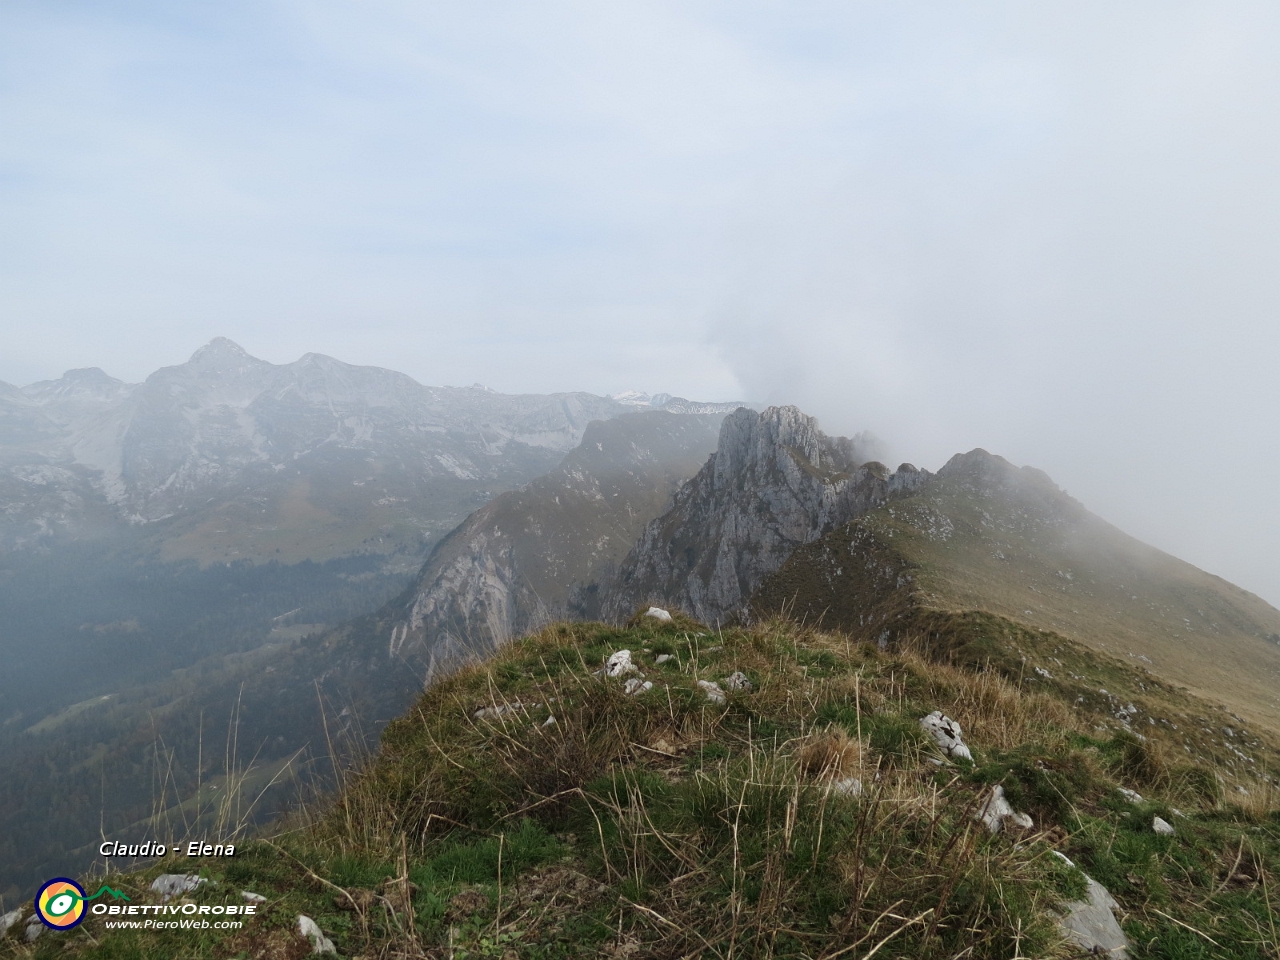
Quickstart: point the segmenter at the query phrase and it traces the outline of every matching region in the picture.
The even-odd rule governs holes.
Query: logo
[[[76,882],[67,878],[56,878],[47,882],[41,887],[34,900],[36,914],[45,925],[56,930],[68,930],[80,924],[84,918],[86,902],[96,899],[106,893],[110,893],[115,899],[130,899],[121,892],[104,885],[92,896],[86,896],[84,889]]]

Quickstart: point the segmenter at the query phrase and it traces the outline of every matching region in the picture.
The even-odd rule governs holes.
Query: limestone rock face
[[[895,475],[877,462],[864,462],[868,440],[830,437],[820,431],[816,420],[790,405],[757,412],[742,408],[724,419],[715,456],[679,491],[669,512],[650,522],[607,586],[602,611],[605,619],[624,620],[641,604],[651,602],[682,609],[703,622],[716,623],[746,612],[748,599],[764,577],[778,569],[795,548],[876,507],[897,492],[916,489],[929,475],[906,464]]]
[[[627,414],[588,426],[581,443],[553,471],[519,489],[502,494],[474,513],[438,545],[421,572],[389,637],[388,656],[418,664],[427,676],[443,671],[469,655],[483,654],[554,619],[597,617],[600,578],[623,558],[647,522],[669,507],[680,485],[693,476],[715,446],[720,416],[658,412]]]

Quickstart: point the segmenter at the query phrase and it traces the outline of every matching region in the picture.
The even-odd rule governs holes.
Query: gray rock
[[[666,610],[655,606],[650,606],[643,616],[653,618],[661,622],[672,622],[672,615]]]
[[[44,923],[40,920],[39,916],[34,913],[27,919],[24,934],[24,940],[29,943],[34,941],[42,935],[46,928]]]
[[[721,705],[727,703],[725,694],[719,684],[712,681],[698,680],[697,685],[704,691],[706,696],[709,701],[715,704]]]
[[[19,907],[11,911],[0,916],[0,939],[4,936],[10,928],[16,925],[21,919],[25,911],[25,907]]]
[[[627,680],[624,687],[624,692],[629,695],[637,695],[652,689],[654,685],[651,681],[644,680],[638,677],[632,677]]]
[[[1118,787],[1117,792],[1129,802],[1133,804],[1139,804],[1143,802],[1143,797],[1137,792],[1127,788],[1122,787]]]
[[[1159,816],[1153,817],[1152,828],[1156,834],[1164,836],[1173,836],[1175,832],[1173,826]]]
[[[753,689],[753,685],[746,675],[740,671],[736,671],[724,679],[723,683],[724,689],[735,692],[749,692]]]
[[[823,435],[814,419],[786,405],[757,412],[741,408],[723,420],[715,456],[679,490],[668,513],[649,523],[614,575],[602,584],[604,619],[625,620],[639,604],[654,600],[688,612],[705,623],[716,623],[747,611],[748,600],[765,577],[779,569],[795,548],[880,505],[893,494],[917,487],[929,474],[913,469],[893,474],[870,458],[872,439],[862,436],[851,440]]]
[[[1060,925],[1067,938],[1088,953],[1118,960],[1128,960],[1128,941],[1113,912],[1119,909],[1117,902],[1101,884],[1086,875],[1087,888],[1086,899],[1067,903],[1066,914],[1060,921]]]
[[[241,891],[242,898],[248,903],[260,904],[265,903],[267,899],[266,897],[251,891]]]
[[[673,655],[667,654],[660,654],[655,660],[656,665],[661,665],[676,658]]]
[[[298,928],[299,934],[309,940],[314,954],[337,954],[336,947],[323,933],[315,921],[304,915],[298,915]]]
[[[497,719],[506,713],[524,709],[526,705],[517,701],[511,703],[480,707],[475,710],[472,715],[473,719],[481,720],[490,719]]]
[[[624,649],[615,652],[608,657],[604,669],[604,674],[609,677],[618,677],[639,670],[632,661],[630,650]]]
[[[1007,800],[1003,786],[994,785],[988,798],[974,817],[982,821],[993,834],[1010,828],[1024,831],[1033,829],[1034,823],[1029,815],[1015,811]]]
[[[972,760],[972,754],[962,739],[962,732],[959,724],[939,711],[935,711],[919,721],[921,726],[932,738],[936,744],[949,759],[959,758]]]
[[[831,786],[831,791],[839,794],[853,797],[857,797],[861,796],[863,789],[862,781],[858,778],[849,777],[851,778],[843,778],[832,781]]]
[[[206,878],[192,875],[164,874],[157,877],[150,886],[150,890],[160,894],[164,901],[191,891],[208,882]]]

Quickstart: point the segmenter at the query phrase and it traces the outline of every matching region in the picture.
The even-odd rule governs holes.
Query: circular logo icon
[[[45,883],[36,895],[34,903],[36,912],[42,922],[51,929],[62,930],[70,929],[81,923],[84,917],[86,895],[84,889],[76,882],[67,878],[55,878]]]

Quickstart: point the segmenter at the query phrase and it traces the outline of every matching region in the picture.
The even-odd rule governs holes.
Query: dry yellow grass
[[[863,761],[866,750],[863,744],[842,729],[834,728],[810,735],[802,743],[797,753],[798,764],[803,774],[810,779],[834,779],[854,776],[862,771]]]

